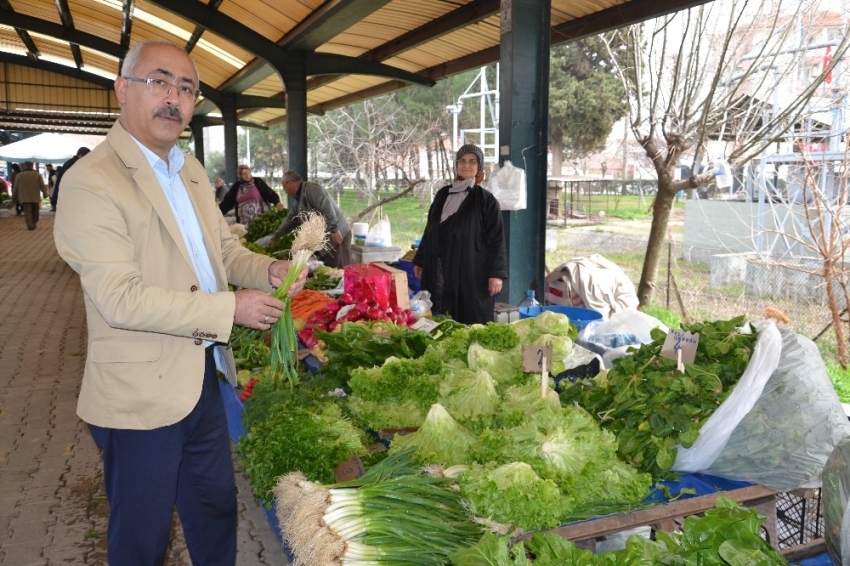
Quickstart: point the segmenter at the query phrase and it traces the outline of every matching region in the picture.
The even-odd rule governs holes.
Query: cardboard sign
[[[697,348],[699,341],[699,333],[694,334],[678,329],[671,329],[667,335],[661,351],[661,356],[669,359],[676,360],[680,364],[693,363],[695,358]]]
[[[523,371],[526,372],[540,373],[543,369],[543,358],[545,357],[548,361],[546,365],[547,370],[551,367],[552,351],[552,345],[550,344],[543,346],[531,344],[522,344],[523,364]]]
[[[434,320],[423,317],[416,321],[410,328],[414,330],[421,330],[430,333],[436,328],[438,327],[440,323],[434,321]]]
[[[357,455],[353,455],[349,460],[342,462],[336,467],[335,472],[336,481],[339,483],[355,479],[365,473],[365,469],[361,460]]]

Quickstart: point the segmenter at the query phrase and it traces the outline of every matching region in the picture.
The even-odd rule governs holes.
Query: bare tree
[[[652,163],[658,180],[658,191],[653,206],[653,219],[637,296],[643,306],[651,303],[671,209],[677,191],[704,186],[714,178],[714,168],[723,158],[730,163],[733,170],[775,149],[777,144],[794,144],[794,133],[816,109],[813,105],[818,89],[844,55],[849,43],[843,35],[844,15],[838,15],[840,33],[836,40],[819,44],[807,35],[806,28],[824,12],[814,3],[795,0],[719,0],[715,2],[619,30],[620,39],[608,45],[626,45],[627,57],[612,57],[629,95],[631,130]],[[828,46],[832,57],[813,78],[809,73],[813,56],[822,63]],[[691,177],[677,180],[679,166],[690,164]]]
[[[405,113],[405,109],[391,95],[368,100],[332,111],[323,116],[311,118],[311,137],[318,162],[317,174],[323,181],[328,189],[340,191],[344,188],[354,188],[363,199],[367,210],[372,210],[382,203],[409,193],[417,183],[422,174],[418,160],[419,153],[429,141],[439,137],[439,124],[423,123]],[[380,193],[381,185],[386,188],[384,197]]]

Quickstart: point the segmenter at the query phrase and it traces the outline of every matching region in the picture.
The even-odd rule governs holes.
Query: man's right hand
[[[284,303],[267,292],[250,289],[243,289],[235,292],[236,305],[234,319],[234,324],[260,330],[269,330],[282,315]]]

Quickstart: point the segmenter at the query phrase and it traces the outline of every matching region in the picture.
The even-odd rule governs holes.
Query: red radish
[[[355,302],[354,299],[351,294],[347,293],[342,293],[338,298],[338,302],[342,305],[344,305],[351,304]]]

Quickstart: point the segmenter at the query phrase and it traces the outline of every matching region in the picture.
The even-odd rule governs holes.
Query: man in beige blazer
[[[79,274],[85,298],[88,330],[87,356],[77,413],[89,426],[96,443],[103,449],[105,486],[111,509],[107,539],[110,565],[162,565],[168,544],[173,511],[177,506],[193,565],[231,565],[235,563],[236,531],[235,486],[223,404],[219,393],[216,369],[235,379],[233,356],[227,344],[234,324],[267,331],[282,314],[282,302],[270,295],[291,264],[249,252],[232,237],[211,193],[203,165],[174,145],[191,118],[198,93],[199,76],[188,54],[171,43],[156,40],[135,45],[126,55],[121,76],[114,83],[122,113],[104,141],[62,177],[63,206],[57,209],[54,238],[60,255]],[[301,273],[292,293],[302,288],[306,273]],[[228,283],[242,288],[230,293]]]

